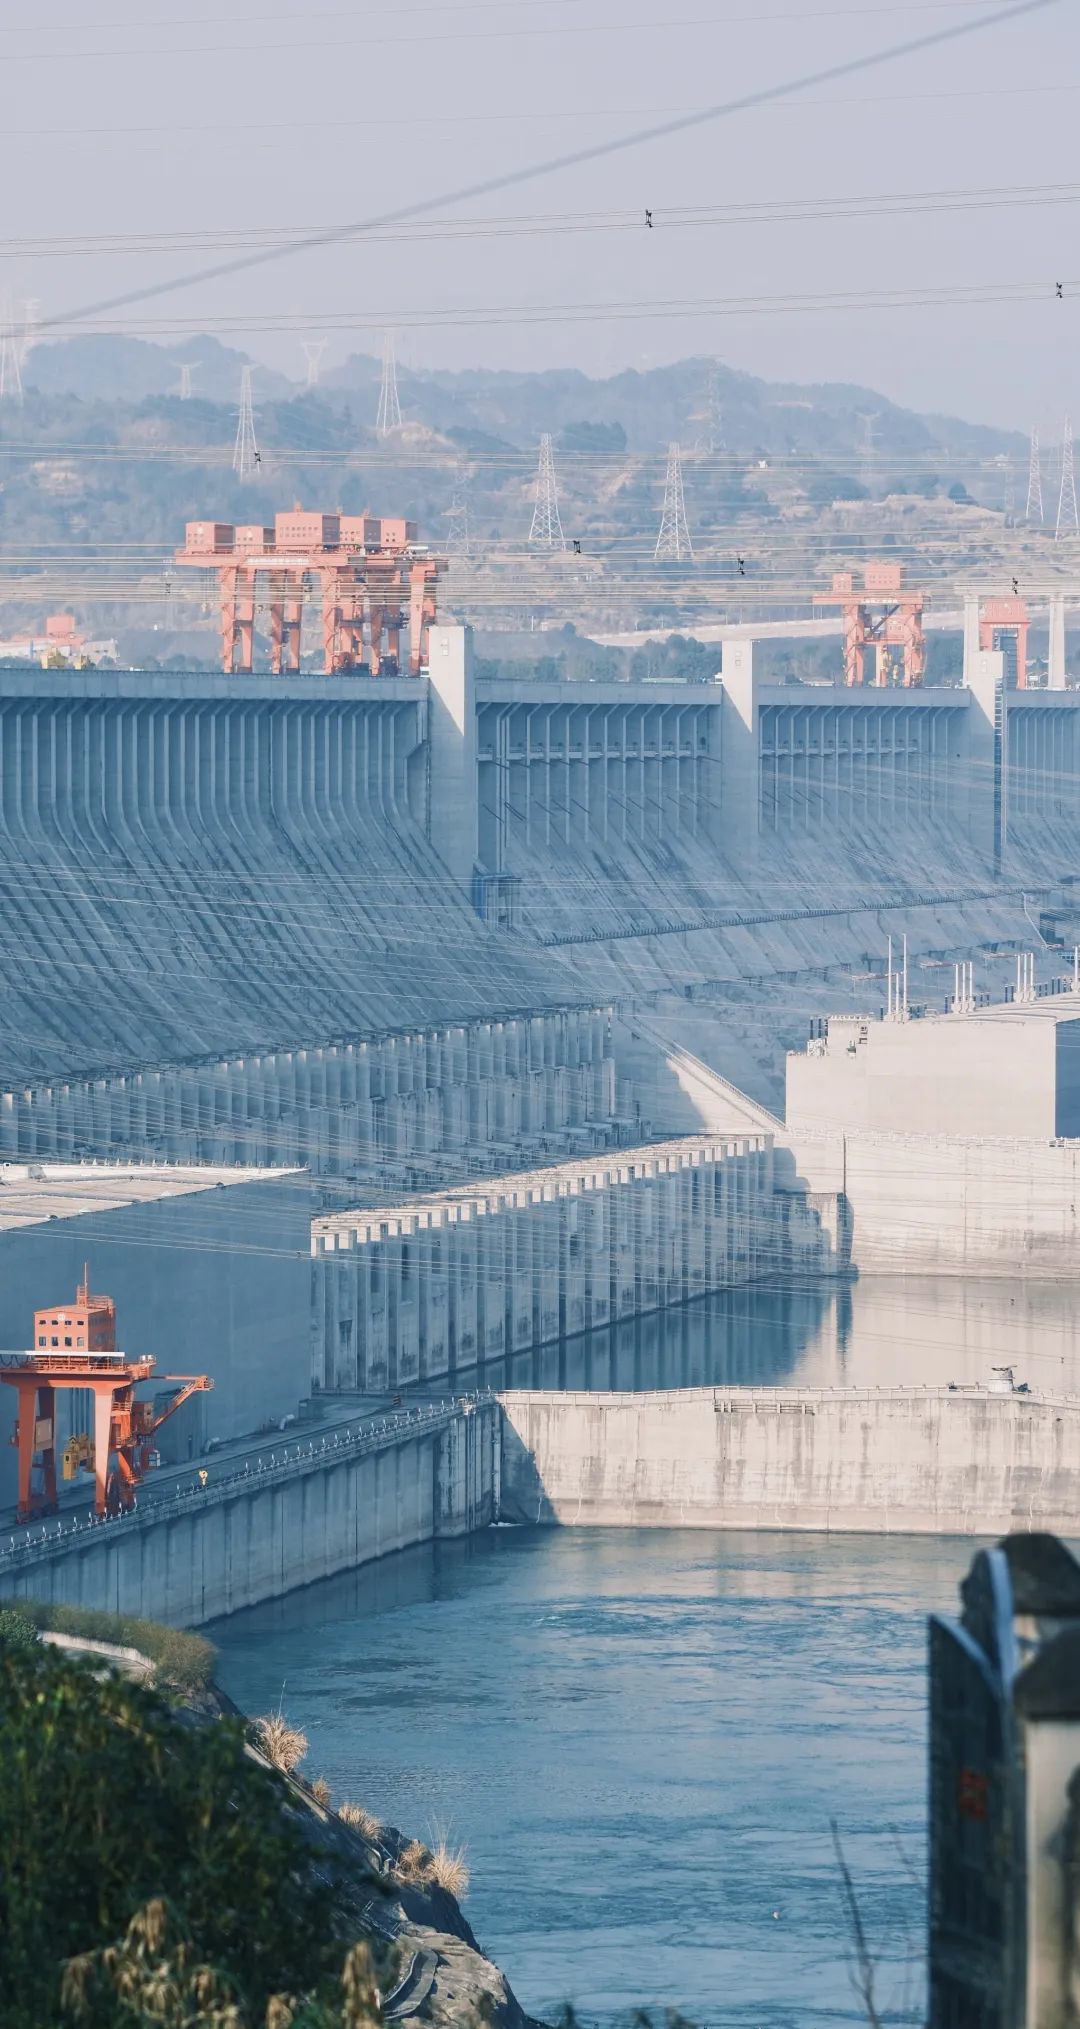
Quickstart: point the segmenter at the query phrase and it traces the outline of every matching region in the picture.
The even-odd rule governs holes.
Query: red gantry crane
[[[148,1356],[129,1358],[116,1348],[116,1307],[111,1297],[91,1294],[86,1267],[73,1305],[59,1305],[35,1312],[33,1351],[0,1356],[0,1380],[18,1390],[17,1424],[11,1441],[18,1449],[18,1518],[22,1521],[57,1510],[56,1393],[62,1389],[85,1391],[93,1400],[93,1431],[73,1434],[62,1452],[63,1476],[72,1480],[81,1467],[94,1470],[96,1515],[116,1514],[134,1506],[134,1493],[152,1464],[153,1436],[192,1394],[213,1388],[207,1375],[160,1377],[178,1388],[163,1410],[136,1396],[136,1387],[154,1377],[156,1361]]]
[[[901,650],[902,675],[899,680],[903,687],[920,687],[923,682],[927,660],[923,625],[924,593],[903,588],[903,566],[871,561],[865,568],[863,587],[856,586],[853,572],[835,573],[830,593],[814,593],[814,605],[842,607],[844,679],[848,687],[865,685],[867,649],[875,650],[875,687],[887,687],[896,682],[890,649]]]
[[[276,515],[273,527],[203,521],[186,523],[185,547],[175,553],[177,565],[215,571],[219,584],[224,673],[250,673],[253,668],[256,606],[269,607],[271,672],[300,671],[303,608],[309,580],[315,579],[320,590],[324,672],[367,668],[372,675],[398,673],[401,665],[401,634],[409,629],[409,673],[416,675],[427,662],[428,631],[436,617],[438,581],[447,561],[418,545],[416,523],[398,518],[304,511],[299,506]]]

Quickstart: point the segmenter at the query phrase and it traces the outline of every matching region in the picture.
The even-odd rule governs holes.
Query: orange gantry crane
[[[921,687],[926,669],[926,650],[923,626],[924,593],[905,589],[903,566],[872,561],[866,565],[862,587],[856,585],[853,572],[835,573],[830,593],[814,593],[814,605],[842,607],[844,680],[849,687],[865,685],[867,649],[875,651],[874,685],[886,688],[896,681],[890,650],[899,648],[902,672],[899,679],[903,687]]]
[[[116,1305],[110,1297],[92,1294],[86,1267],[73,1305],[57,1305],[34,1313],[34,1349],[25,1353],[0,1355],[0,1379],[18,1391],[17,1424],[11,1441],[18,1449],[18,1520],[25,1521],[57,1509],[56,1393],[61,1390],[82,1390],[93,1398],[93,1432],[74,1433],[61,1453],[64,1478],[74,1478],[80,1466],[94,1471],[96,1512],[100,1517],[133,1507],[135,1490],[151,1467],[154,1435],[192,1394],[213,1388],[207,1375],[160,1377],[178,1389],[162,1410],[136,1396],[136,1388],[154,1375],[156,1363],[149,1355],[129,1358],[116,1348]]]
[[[368,668],[371,674],[397,673],[401,665],[401,634],[408,627],[410,673],[417,674],[426,663],[429,628],[436,617],[438,580],[447,562],[418,545],[416,524],[405,519],[304,511],[298,506],[276,515],[273,527],[204,521],[186,523],[185,546],[176,552],[177,565],[215,570],[219,583],[223,670],[229,674],[253,671],[256,606],[268,606],[271,672],[300,670],[302,617],[308,581],[315,579],[320,587],[324,672]]]

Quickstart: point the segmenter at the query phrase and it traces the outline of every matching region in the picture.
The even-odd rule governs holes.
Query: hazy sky
[[[460,220],[545,220],[551,230],[428,238],[413,230],[383,243],[304,252],[263,269],[181,291],[121,315],[122,326],[152,336],[194,322],[293,372],[302,369],[299,333],[259,329],[260,320],[297,316],[313,337],[329,334],[328,364],[353,349],[376,350],[382,325],[397,323],[399,356],[417,365],[534,367],[559,363],[599,374],[705,352],[774,378],[863,380],[902,402],[1053,434],[1067,405],[1080,417],[1080,180],[1074,139],[1080,107],[1080,7],[1058,0],[1044,11],[879,70],[458,208]],[[886,6],[879,0],[674,0],[656,14],[647,0],[402,0],[400,5],[189,0],[188,12],[151,0],[43,0],[41,15],[0,0],[6,119],[0,138],[10,200],[4,282],[14,298],[39,297],[45,316],[206,263],[205,234],[329,225],[370,215],[682,111],[704,106],[987,11],[988,0]],[[1054,185],[1072,188],[1007,208],[664,226],[664,211]],[[730,314],[684,306],[730,298],[1000,285],[1041,287],[1039,302]],[[106,242],[120,235],[165,235],[165,250],[120,251]],[[567,230],[575,216],[618,213],[624,229]],[[647,306],[661,314],[569,315],[594,306]],[[64,237],[104,243],[73,251],[19,245]],[[1053,298],[1056,280],[1077,286],[1072,301]],[[659,229],[636,223],[650,206]]]

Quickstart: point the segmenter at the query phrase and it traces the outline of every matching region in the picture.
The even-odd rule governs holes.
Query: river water
[[[711,2029],[832,2029],[867,2019],[852,1989],[848,1934],[829,1822],[836,1819],[878,1966],[878,2000],[890,2024],[922,2021],[926,1613],[951,1609],[974,1547],[970,1541],[710,1532],[498,1529],[470,1543],[414,1552],[235,1617],[214,1629],[224,1687],[251,1713],[279,1705],[310,1735],[309,1772],[414,1835],[445,1833],[466,1844],[474,1882],[465,1907],[479,1938],[529,2010],[549,2018],[564,2001],[606,2026],[637,2006],[672,2006]],[[743,1382],[863,1385],[986,1380],[1002,1364],[1036,1388],[1080,1390],[1080,1347],[1067,1288],[944,1280],[733,1292],[481,1378],[493,1383],[633,1388]]]
[[[543,2017],[567,2000],[606,2024],[638,2004],[676,2006],[697,2023],[747,2029],[827,2029],[865,2020],[854,2000],[830,1819],[836,1818],[879,1967],[879,1993],[897,2024],[921,2021],[925,1619],[928,1608],[950,1608],[973,1546],[953,1541],[642,1531],[497,1530],[472,1542],[413,1552],[234,1617],[216,1628],[222,1684],[248,1712],[283,1708],[311,1737],[307,1769],[328,1779],[336,1800],[351,1798],[422,1838],[443,1830],[466,1844],[474,1881],[465,1908],[483,1946],[502,1967],[524,2006]]]

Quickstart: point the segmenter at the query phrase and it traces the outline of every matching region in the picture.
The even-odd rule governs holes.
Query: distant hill
[[[165,563],[189,518],[264,523],[296,499],[312,507],[407,515],[436,549],[455,537],[449,606],[496,627],[573,623],[586,632],[659,625],[682,631],[727,609],[743,612],[754,582],[792,585],[795,599],[873,548],[925,574],[932,528],[931,575],[970,574],[1024,540],[1033,556],[1043,536],[1005,527],[1002,455],[1010,458],[1016,496],[1026,480],[1026,438],[952,418],[914,413],[859,385],[773,383],[699,359],[598,379],[576,372],[398,371],[403,427],[380,440],[375,433],[381,361],[356,353],[313,390],[252,361],[260,468],[244,483],[231,469],[244,353],[207,336],[164,347],[133,338],[101,336],[39,343],[26,361],[23,403],[0,402],[0,559],[53,558],[43,583],[3,602],[0,631],[36,624],[62,601],[99,631],[138,641],[146,657],[176,609],[185,615],[168,653],[188,652],[197,587],[186,579],[167,597]],[[653,567],[667,446],[682,443],[694,567]],[[529,549],[538,438],[552,433],[570,569]],[[179,399],[180,366],[193,365],[191,398]],[[873,417],[873,460],[865,459],[866,416]],[[463,555],[462,502],[466,502],[470,543]],[[573,567],[574,544],[592,563]]]
[[[923,416],[898,406],[876,391],[859,385],[769,382],[700,357],[665,366],[596,379],[571,369],[516,373],[482,369],[418,372],[398,369],[402,412],[446,435],[472,431],[522,447],[535,444],[543,430],[559,438],[589,425],[622,432],[631,454],[652,455],[675,439],[688,449],[711,438],[732,452],[821,457],[858,454],[864,438],[863,416],[872,415],[875,448],[883,456],[941,450],[986,456],[1025,451],[1023,436],[942,416]],[[379,361],[358,353],[326,377],[326,384],[368,399],[374,416],[380,372]],[[715,415],[708,413],[710,381]]]
[[[283,395],[295,390],[287,376],[252,361],[250,355],[225,346],[211,336],[196,336],[166,347],[130,336],[83,336],[39,344],[31,353],[24,371],[24,385],[46,394],[73,394],[84,400],[129,401],[175,392],[179,388],[181,363],[192,365],[192,393],[214,402],[238,402],[241,370],[246,363],[256,365],[255,388],[260,395]]]

